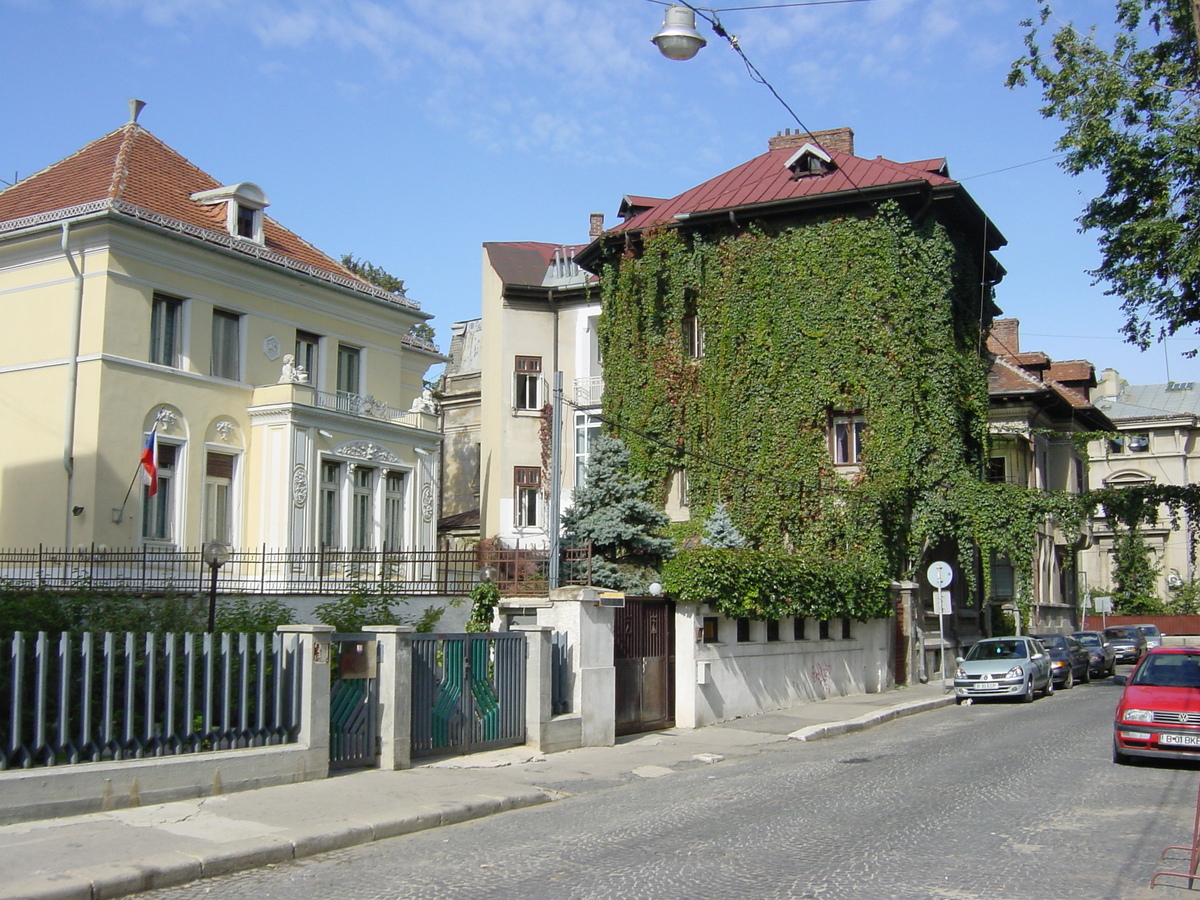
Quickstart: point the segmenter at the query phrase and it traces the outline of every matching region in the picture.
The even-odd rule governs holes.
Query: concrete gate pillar
[[[919,625],[916,621],[919,599],[919,584],[908,581],[891,583],[895,610],[895,638],[893,649],[895,656],[895,681],[897,685],[912,685],[922,670],[920,666],[920,649],[917,632]]]
[[[379,654],[377,681],[379,711],[378,732],[380,743],[379,767],[385,771],[411,768],[411,706],[412,644],[400,635],[416,632],[414,626],[394,626],[374,625],[364,627],[363,632],[373,635],[378,642]]]
[[[615,742],[615,723],[616,707],[613,629],[615,624],[613,608],[599,606],[600,588],[575,586],[556,589],[550,592],[551,607],[538,610],[538,624],[566,634],[570,653],[572,672],[571,682],[572,710],[581,717],[581,746],[612,746]]]

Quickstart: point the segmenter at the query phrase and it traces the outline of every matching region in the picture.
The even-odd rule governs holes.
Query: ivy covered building
[[[921,579],[929,561],[946,558],[956,569],[955,599],[966,637],[989,629],[985,613],[994,557],[1012,558],[1017,591],[1029,599],[1032,583],[1032,533],[1045,524],[1045,506],[1013,500],[1011,485],[989,483],[989,328],[998,312],[992,291],[1005,272],[992,255],[1006,241],[960,183],[951,178],[944,158],[905,162],[856,156],[851,129],[776,135],[765,153],[670,199],[626,198],[623,222],[605,231],[575,258],[602,278],[600,345],[605,371],[604,420],[627,442],[636,473],[652,480],[663,503],[689,510],[697,526],[720,502],[759,555],[758,576],[741,578],[709,551],[684,552],[672,563],[668,586],[679,599],[699,602],[731,618],[773,621],[790,617],[868,621],[892,614],[892,582]]]

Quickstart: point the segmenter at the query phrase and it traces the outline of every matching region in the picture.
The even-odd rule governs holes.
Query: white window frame
[[[351,502],[349,543],[352,550],[375,550],[377,543],[377,532],[375,514],[375,495],[379,470],[374,467],[355,464],[350,467],[351,483],[350,498]]]
[[[341,548],[343,544],[342,527],[341,529],[343,485],[345,474],[345,463],[331,459],[320,459],[319,467],[318,545],[333,549]]]
[[[319,375],[321,368],[320,361],[322,336],[300,329],[296,329],[294,363],[298,366],[303,366],[308,378],[308,384],[319,390]]]
[[[160,437],[157,442],[158,452],[156,460],[157,482],[157,493],[152,497],[148,494],[149,486],[142,485],[142,513],[141,534],[143,542],[148,544],[178,546],[179,541],[179,527],[181,520],[182,491],[176,490],[176,483],[180,480],[178,476],[183,469],[185,443],[165,440]],[[162,447],[172,447],[174,452],[174,464],[168,467],[160,463]]]
[[[863,438],[866,426],[864,417],[860,415],[837,415],[832,418],[831,429],[832,452],[835,465],[843,466],[855,466],[861,464]]]
[[[515,411],[540,411],[544,403],[542,356],[516,356],[514,361],[512,406]]]
[[[404,549],[406,516],[406,498],[408,479],[405,470],[390,469],[384,471],[382,478],[383,502],[383,523],[382,546],[385,551],[398,551]]]
[[[685,355],[693,359],[700,359],[704,357],[705,345],[705,335],[703,326],[697,315],[693,314],[683,317],[682,326]]]
[[[541,528],[540,498],[542,475],[540,467],[514,466],[514,523],[517,528]],[[532,473],[536,473],[536,481],[534,481]]]
[[[574,486],[581,486],[585,483],[587,464],[594,440],[602,434],[602,427],[600,415],[577,411],[574,416]]]
[[[240,454],[228,452],[229,448],[215,448],[205,447],[204,472],[204,485],[202,503],[202,540],[204,544],[216,539],[227,546],[235,546],[237,538],[237,524],[240,518],[237,487],[237,481],[240,468]],[[231,472],[229,477],[211,475],[210,470],[210,457],[214,455],[231,458]],[[224,523],[217,522],[222,502],[224,506]]]

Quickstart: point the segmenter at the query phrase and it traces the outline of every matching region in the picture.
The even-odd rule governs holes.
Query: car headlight
[[[1016,665],[1007,672],[1005,678],[1012,679],[1019,679],[1024,677],[1024,670],[1022,666]]]
[[[1152,722],[1154,713],[1150,710],[1131,708],[1125,710],[1122,716],[1122,721],[1139,722]]]
[[[963,668],[957,668],[954,674],[954,678],[957,680],[965,680],[969,677]]]
[[[1052,661],[1052,668],[1058,669],[1066,667],[1067,663],[1061,660]]]

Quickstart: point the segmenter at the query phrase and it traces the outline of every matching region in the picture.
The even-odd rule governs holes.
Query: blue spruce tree
[[[740,549],[745,547],[747,542],[743,535],[739,532],[729,516],[725,502],[717,503],[712,513],[705,523],[705,535],[700,542],[705,546],[724,549]]]

